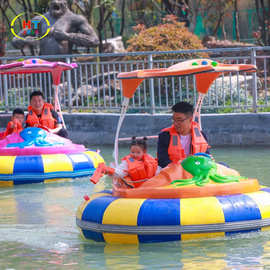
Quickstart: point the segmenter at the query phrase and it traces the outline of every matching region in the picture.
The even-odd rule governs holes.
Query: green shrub
[[[148,28],[141,24],[134,27],[134,29],[137,33],[127,41],[128,46],[127,49],[128,52],[141,51],[164,51],[187,50],[192,50],[205,49],[202,44],[200,39],[196,35],[192,33],[185,27],[183,23],[176,21],[177,17],[173,15],[168,15],[163,19],[164,23],[159,25]],[[205,53],[193,53],[188,55],[186,54],[182,54],[174,55],[174,57],[189,58],[205,57],[209,56]],[[171,55],[163,54],[155,57],[161,59],[167,59],[171,58]],[[143,59],[142,56],[137,58]]]

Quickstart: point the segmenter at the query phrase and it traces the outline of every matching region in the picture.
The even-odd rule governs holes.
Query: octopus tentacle
[[[223,176],[216,174],[214,174],[210,176],[210,179],[218,183],[224,183],[235,182],[239,182],[239,179],[242,177],[234,176]]]
[[[192,178],[188,179],[180,179],[172,181],[171,184],[176,184],[176,186],[181,186],[193,184],[195,183],[195,180]]]

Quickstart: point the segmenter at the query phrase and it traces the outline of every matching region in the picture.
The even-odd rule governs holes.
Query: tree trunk
[[[225,41],[227,38],[227,36],[225,26],[224,19],[222,22],[222,31],[224,39]]]
[[[93,10],[96,4],[96,1],[92,0],[93,1],[88,1],[90,2],[89,7],[88,11],[89,9],[89,23],[92,25],[94,25]]]
[[[31,18],[28,18],[27,5],[25,1],[23,0],[22,0],[22,4],[24,9],[26,21],[27,19],[27,21]]]
[[[0,57],[4,56],[5,55],[6,37],[6,31],[4,23],[1,23],[0,21]],[[1,60],[0,63],[1,65]]]
[[[99,7],[99,22],[97,27],[99,39],[100,44],[99,45],[99,51],[101,54],[103,50],[102,46],[102,42],[103,38],[102,35],[102,31],[104,27],[104,12],[103,5],[102,5],[100,0],[98,1]]]
[[[223,20],[223,14],[220,14],[218,21],[214,30],[213,31],[213,36],[216,36],[219,28]]]
[[[193,5],[190,8],[191,19],[191,23],[189,29],[192,33],[194,33],[196,26],[197,22],[197,18],[199,14],[200,1],[193,0],[191,5]]]
[[[6,22],[9,26],[11,22],[9,18],[6,14],[6,11],[4,10],[0,7],[2,15],[3,15],[2,19],[3,25],[5,20]]]
[[[111,17],[109,20],[109,25],[111,32],[111,37],[114,37],[115,35],[114,27],[113,23],[113,19]]]
[[[28,9],[30,13],[33,13],[33,10],[31,2],[28,0],[27,1],[28,5]]]
[[[260,0],[263,13],[262,11],[262,26],[261,24],[262,30],[261,28],[262,34],[262,39],[264,44],[266,45],[267,41],[266,36],[266,10],[264,4],[264,0]]]
[[[240,41],[239,23],[239,15],[238,4],[238,0],[234,0],[234,10],[235,22],[235,26],[236,40],[239,41]]]
[[[121,25],[120,32],[120,36],[122,36],[125,28],[125,4],[126,0],[122,0],[121,7]]]
[[[267,30],[268,36],[268,43],[267,44],[269,47],[270,43],[270,0],[268,0],[268,8],[267,6],[268,10],[268,16],[267,14],[268,20],[268,32]]]

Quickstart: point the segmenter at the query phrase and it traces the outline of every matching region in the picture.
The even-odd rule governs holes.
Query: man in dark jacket
[[[177,162],[183,159],[189,155],[194,154],[200,152],[204,152],[208,153],[208,146],[207,142],[206,137],[200,129],[197,123],[192,121],[193,114],[194,110],[192,105],[186,102],[180,102],[175,104],[172,108],[173,113],[172,118],[173,124],[171,127],[161,130],[163,131],[159,134],[158,143],[157,155],[158,159],[158,164],[162,169],[172,162]]]

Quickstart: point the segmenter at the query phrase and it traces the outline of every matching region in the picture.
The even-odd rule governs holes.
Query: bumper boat
[[[48,132],[46,130],[35,127],[25,129],[19,133],[14,133],[8,136],[4,139],[0,141],[0,186],[6,186],[30,183],[47,182],[62,179],[68,179],[72,178],[92,175],[100,162],[105,162],[98,152],[86,149],[83,145],[74,144],[69,140]],[[14,62],[7,64],[0,65],[0,75],[40,73],[51,73],[54,91],[54,108],[58,113],[62,120],[63,126],[65,127],[64,119],[62,115],[60,103],[58,97],[58,90],[62,73],[77,67],[76,63],[69,64],[62,62],[51,62],[40,59],[26,59],[28,60]]]
[[[59,136],[45,131],[44,129],[34,127],[32,128],[27,128],[19,133],[14,133],[8,136],[4,139],[0,141],[0,186],[8,186],[21,184],[45,182],[55,181],[61,179],[66,179],[92,175],[99,163],[105,162],[98,152],[86,149],[83,145],[74,144],[68,139],[63,138]]]
[[[100,242],[132,244],[184,240],[199,238],[205,238],[230,235],[236,233],[263,230],[270,226],[270,188],[261,187],[257,179],[241,177],[237,171],[215,162],[205,154],[200,154],[188,157],[181,162],[173,163],[161,170],[159,174],[144,182],[140,187],[132,188],[128,184],[128,179],[113,178],[113,189],[92,194],[89,199],[87,195],[77,210],[76,222],[84,238]],[[182,62],[165,69],[143,70],[121,73],[117,76],[122,80],[124,98],[122,111],[116,133],[114,154],[116,165],[118,160],[118,138],[121,124],[128,105],[129,100],[140,83],[146,78],[194,75],[199,96],[193,117],[200,123],[200,111],[203,99],[213,81],[223,72],[243,71],[256,72],[256,66],[245,64],[223,64],[207,59],[199,59]]]
[[[132,244],[172,241],[228,236],[234,233],[238,233],[262,230],[270,226],[270,188],[261,187],[256,179],[242,178],[236,171],[214,163],[217,169],[210,166],[206,174],[204,169],[195,174],[191,171],[191,179],[178,179],[184,169],[188,169],[184,164],[194,158],[193,166],[203,167],[208,158],[204,157],[190,156],[180,164],[174,164],[162,170],[158,176],[154,177],[137,188],[125,188],[121,179],[115,179],[112,191],[104,191],[93,194],[90,198],[86,196],[84,201],[77,210],[76,221],[84,238],[100,242]]]

